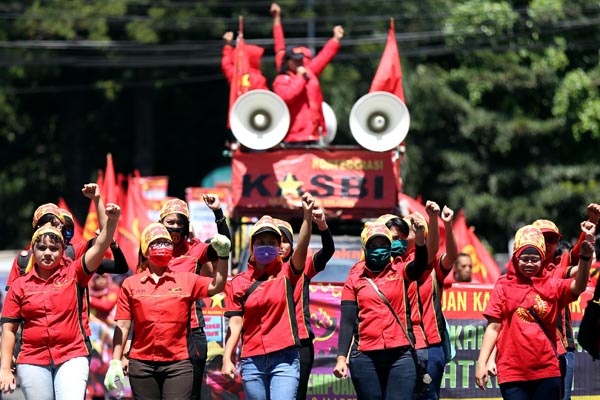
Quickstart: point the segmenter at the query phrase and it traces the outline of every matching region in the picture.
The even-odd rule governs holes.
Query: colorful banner
[[[300,199],[303,193],[310,192],[316,199],[319,205],[333,212],[339,211],[340,218],[376,217],[386,212],[391,212],[397,204],[397,194],[400,190],[399,167],[394,151],[384,152],[373,152],[362,149],[346,149],[331,151],[312,149],[287,149],[283,150],[262,152],[245,152],[237,151],[233,154],[232,167],[232,198],[236,215],[247,216],[262,215],[272,210],[278,214],[287,210],[296,213],[301,204]]]
[[[146,176],[142,177],[133,177],[141,188],[143,197],[148,213],[148,217],[150,221],[158,221],[159,219],[160,211],[163,203],[167,197],[168,184],[169,176]]]

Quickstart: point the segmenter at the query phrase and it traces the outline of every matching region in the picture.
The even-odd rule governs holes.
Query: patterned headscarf
[[[64,224],[65,222],[60,208],[56,204],[52,203],[47,203],[40,206],[35,210],[32,222],[32,227],[35,228],[42,217],[47,214],[51,214],[55,216]]]
[[[152,242],[158,239],[165,239],[171,241],[171,237],[168,231],[164,225],[157,222],[155,222],[148,225],[143,231],[140,238],[140,248],[142,256],[147,256],[147,252],[149,247]]]
[[[49,223],[48,223],[36,230],[33,234],[31,241],[31,246],[32,250],[37,241],[44,235],[53,234],[57,236],[60,240],[64,250],[65,242],[63,235],[60,230],[54,227]],[[30,272],[33,268],[35,261],[32,253],[24,272],[26,273]]]
[[[392,234],[385,224],[380,222],[371,222],[373,223],[366,224],[364,228],[361,233],[361,241],[363,248],[366,248],[368,241],[377,236],[381,236],[387,239],[391,244],[392,240]]]
[[[180,199],[174,198],[176,199],[171,199],[164,203],[161,210],[160,216],[160,220],[161,220],[168,215],[176,213],[185,216],[189,221],[189,212],[187,203]]]

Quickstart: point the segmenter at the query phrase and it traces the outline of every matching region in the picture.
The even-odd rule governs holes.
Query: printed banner
[[[300,205],[300,199],[303,193],[310,192],[316,199],[319,205],[331,211],[342,210],[340,218],[356,218],[380,215],[387,210],[391,212],[397,204],[397,194],[400,190],[399,167],[394,152],[372,152],[361,149],[346,149],[333,152],[315,149],[288,149],[260,153],[235,151],[232,162],[232,198],[236,214],[250,216],[254,213],[266,214],[270,207],[280,213],[284,210],[296,210]]]

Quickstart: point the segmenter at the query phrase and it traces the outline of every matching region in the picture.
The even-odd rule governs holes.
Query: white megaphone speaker
[[[332,143],[335,138],[337,130],[337,119],[333,110],[326,102],[322,102],[322,108],[325,121],[326,130],[327,130],[326,134],[322,138],[323,144],[328,145]]]
[[[290,123],[290,115],[286,104],[279,96],[269,90],[256,89],[248,92],[239,97],[234,104],[230,113],[230,123],[231,129],[235,137],[240,143],[248,148],[258,150],[264,150],[272,147],[280,143],[286,135],[288,131]]]
[[[410,116],[407,108],[403,102],[396,96],[388,92],[376,91],[363,96],[354,104],[351,111],[349,120],[351,132],[356,141],[363,147],[369,150],[380,152],[391,150],[400,144],[407,136],[410,124]]]

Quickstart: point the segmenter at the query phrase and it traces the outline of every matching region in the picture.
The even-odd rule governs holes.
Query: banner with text
[[[273,209],[279,213],[297,209],[300,205],[300,199],[303,193],[310,192],[316,199],[319,205],[332,211],[343,210],[339,214],[341,218],[378,216],[387,211],[391,212],[397,204],[397,194],[400,189],[399,166],[395,152],[372,152],[361,149],[350,149],[331,151],[312,149],[288,149],[279,151],[259,152],[235,152],[232,161],[232,194],[233,204],[236,214],[248,216],[254,213],[262,215]]]

